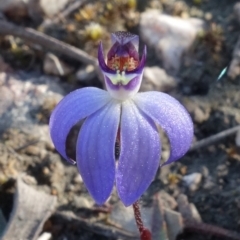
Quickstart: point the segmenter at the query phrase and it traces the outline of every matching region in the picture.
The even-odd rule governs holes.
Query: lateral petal
[[[120,130],[120,155],[116,175],[116,183],[119,196],[123,203],[127,206],[132,204],[139,199],[139,198],[148,187],[154,178],[159,165],[161,151],[159,134],[156,126],[153,120],[144,113],[139,110],[132,100],[128,100],[122,103],[122,110]]]
[[[120,102],[113,100],[111,102],[87,118],[83,124],[77,141],[77,166],[85,184],[89,192],[98,204],[103,204],[107,199],[111,193],[114,184],[115,176],[115,145],[117,133],[119,125],[120,115]]]
[[[162,165],[168,164],[182,157],[186,153],[190,146],[192,142],[193,136],[193,124],[191,118],[189,114],[183,106],[175,99],[167,94],[158,92],[151,91],[153,92],[148,92],[138,93],[135,97],[134,95],[134,100],[138,107],[143,111],[164,129],[169,139],[171,147],[171,151],[169,159]]]
[[[69,132],[74,125],[79,121],[85,118],[95,112],[102,107],[108,103],[111,99],[110,95],[105,91],[97,88],[91,87],[87,87],[85,88],[79,89],[72,92],[62,99],[51,114],[49,126],[50,126],[50,134],[55,147],[60,154],[67,160],[71,163],[75,164],[75,161],[69,158],[66,154],[66,139]]]

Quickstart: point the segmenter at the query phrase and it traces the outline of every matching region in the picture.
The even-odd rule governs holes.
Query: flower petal
[[[99,43],[98,52],[98,60],[99,66],[102,72],[107,73],[113,74],[113,75],[117,73],[115,72],[117,71],[113,70],[106,65],[105,60],[103,48],[102,42]]]
[[[164,164],[168,164],[180,158],[186,153],[190,146],[192,141],[193,135],[193,124],[189,114],[183,106],[175,99],[167,94],[158,92],[151,91],[153,92],[146,92],[137,94],[134,98],[134,100],[138,107],[143,111],[163,128],[166,132],[168,136],[170,142],[171,148],[171,153],[169,158]]]
[[[112,44],[116,43],[117,42],[122,45],[125,45],[130,42],[133,43],[134,46],[137,51],[138,51],[139,40],[139,36],[125,31],[119,31],[111,34]]]
[[[88,190],[94,199],[99,204],[103,204],[109,196],[113,188],[115,176],[115,145],[117,133],[119,125],[120,115],[120,103],[114,100],[87,118],[83,124],[77,141],[77,164],[79,171]]]
[[[116,183],[119,196],[123,203],[127,206],[133,204],[143,193],[147,189],[154,177],[158,168],[160,160],[161,147],[159,135],[155,124],[152,119],[138,109],[132,100],[128,100],[122,103],[122,111],[120,131],[120,154],[116,177]]]
[[[82,88],[72,92],[61,100],[54,110],[51,115],[49,124],[50,128],[50,134],[55,147],[60,154],[67,160],[72,163],[75,163],[75,161],[67,157],[66,152],[66,139],[69,132],[74,125],[79,121],[85,118],[96,111],[102,107],[108,102],[109,102],[111,98],[109,94],[105,91],[97,88],[90,87],[86,88]]]

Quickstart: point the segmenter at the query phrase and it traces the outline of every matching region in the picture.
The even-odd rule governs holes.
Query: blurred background
[[[75,166],[66,163],[55,150],[48,133],[48,123],[51,112],[63,96],[75,89],[88,86],[104,88],[104,84],[96,62],[98,44],[101,40],[106,54],[111,45],[110,32],[127,31],[140,36],[140,56],[144,45],[147,45],[148,53],[141,91],[159,91],[166,92],[178,99],[188,110],[193,120],[195,135],[192,149],[179,161],[158,171],[154,181],[142,198],[143,218],[147,226],[155,231],[155,235],[165,233],[152,239],[175,240],[240,239],[240,194],[240,34],[240,1],[234,0],[105,0],[0,0],[0,234],[3,240],[13,239],[64,240],[138,239],[137,232],[131,209],[122,207],[114,190],[111,198],[105,206],[96,206],[89,195]],[[75,140],[80,126],[76,126],[70,133],[67,143],[69,156],[75,157]],[[163,142],[163,160],[167,158],[169,151],[167,138]],[[160,219],[154,219],[156,208],[159,212]],[[207,141],[213,136],[212,142]]]

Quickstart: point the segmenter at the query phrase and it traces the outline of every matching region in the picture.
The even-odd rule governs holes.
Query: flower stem
[[[140,234],[141,240],[151,240],[151,235],[150,231],[146,228],[144,227],[143,222],[141,216],[140,209],[138,201],[133,204],[133,206],[134,214],[137,226],[139,230]]]

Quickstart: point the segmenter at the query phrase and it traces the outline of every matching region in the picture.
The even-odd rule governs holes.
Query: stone
[[[237,147],[240,147],[240,130],[238,130],[235,138],[235,143]]]
[[[114,205],[110,215],[110,220],[112,221],[124,229],[132,233],[139,234],[136,224],[135,220],[132,206],[128,207],[126,207],[120,202],[119,202]],[[141,212],[142,218],[144,222],[145,227],[146,227],[151,230],[151,226],[152,212],[151,208],[141,208]]]
[[[202,222],[202,220],[200,214],[199,214],[197,209],[194,204],[188,202],[188,199],[186,195],[182,194],[180,194],[177,199],[178,207],[179,211],[182,215],[183,218],[190,221],[197,222]]]
[[[210,105],[206,103],[203,100],[201,103],[201,99],[195,97],[191,97],[186,101],[184,102],[184,106],[185,106],[192,117],[194,121],[195,122],[199,124],[200,124],[208,120],[210,116],[211,110]]]
[[[202,176],[205,178],[208,178],[209,176],[209,170],[206,166],[202,166],[201,169]]]
[[[155,49],[157,56],[162,62],[165,69],[169,72],[176,74],[180,67],[182,60],[183,54],[187,52],[191,47],[199,32],[204,30],[205,24],[203,20],[195,18],[186,19],[182,19],[178,17],[173,17],[165,14],[161,14],[155,10],[149,10],[141,14],[140,23],[140,33],[142,37],[147,44]]]
[[[66,6],[69,2],[69,0],[38,0],[40,1],[39,4],[43,11],[46,16],[51,17],[52,17],[57,14],[66,7]]]
[[[164,239],[175,240],[179,234],[183,231],[183,222],[181,214],[177,212],[164,207],[164,203],[161,192],[159,193],[154,196],[154,198],[152,210],[151,229],[152,235],[152,239]]]
[[[91,209],[94,204],[93,201],[90,200],[85,197],[81,196],[74,196],[74,206],[75,206],[80,209],[80,208]]]
[[[219,166],[218,164],[216,171],[217,169],[217,176],[220,178],[228,175],[228,167],[224,164],[220,164]]]
[[[234,10],[234,15],[235,17],[238,21],[240,24],[240,2],[238,2],[234,5],[233,12]]]
[[[182,181],[183,179],[183,181],[189,189],[189,190],[194,191],[196,191],[197,190],[202,179],[202,174],[200,173],[194,173],[187,175],[183,176]]]
[[[43,125],[38,124],[37,116],[33,114],[41,107],[46,98],[51,97],[57,104],[64,94],[65,90],[59,85],[57,79],[44,76],[38,77],[24,76],[16,75],[5,73],[0,73],[0,132],[5,132],[9,127],[14,128],[25,130],[29,133],[34,133],[34,137],[37,139],[46,140],[49,144],[50,140],[49,133],[47,124]]]
[[[216,187],[216,185],[213,181],[211,177],[210,176],[204,181],[203,185],[203,189],[208,190]]]
[[[230,63],[229,68],[227,72],[228,77],[231,77],[229,78],[234,79],[240,75],[240,37],[239,37],[237,42],[234,48],[233,53],[232,59]]]
[[[169,209],[165,209],[165,220],[168,227],[167,229],[168,235],[168,239],[171,240],[176,240],[178,235],[183,232],[184,226],[183,220],[181,214],[175,211]]]
[[[173,209],[172,210],[176,208],[177,207],[177,203],[175,199],[169,194],[166,191],[162,190],[161,190],[159,194],[162,201],[164,207],[169,209]]]
[[[140,91],[152,91],[152,90],[164,92],[168,92],[172,90],[177,86],[177,82],[175,78],[174,80],[174,77],[169,76],[164,69],[161,69],[160,67],[154,66],[156,67],[146,67],[144,68],[143,79],[140,89]]]
[[[52,239],[52,234],[48,232],[45,232],[43,233],[39,236],[37,240],[48,240]]]

